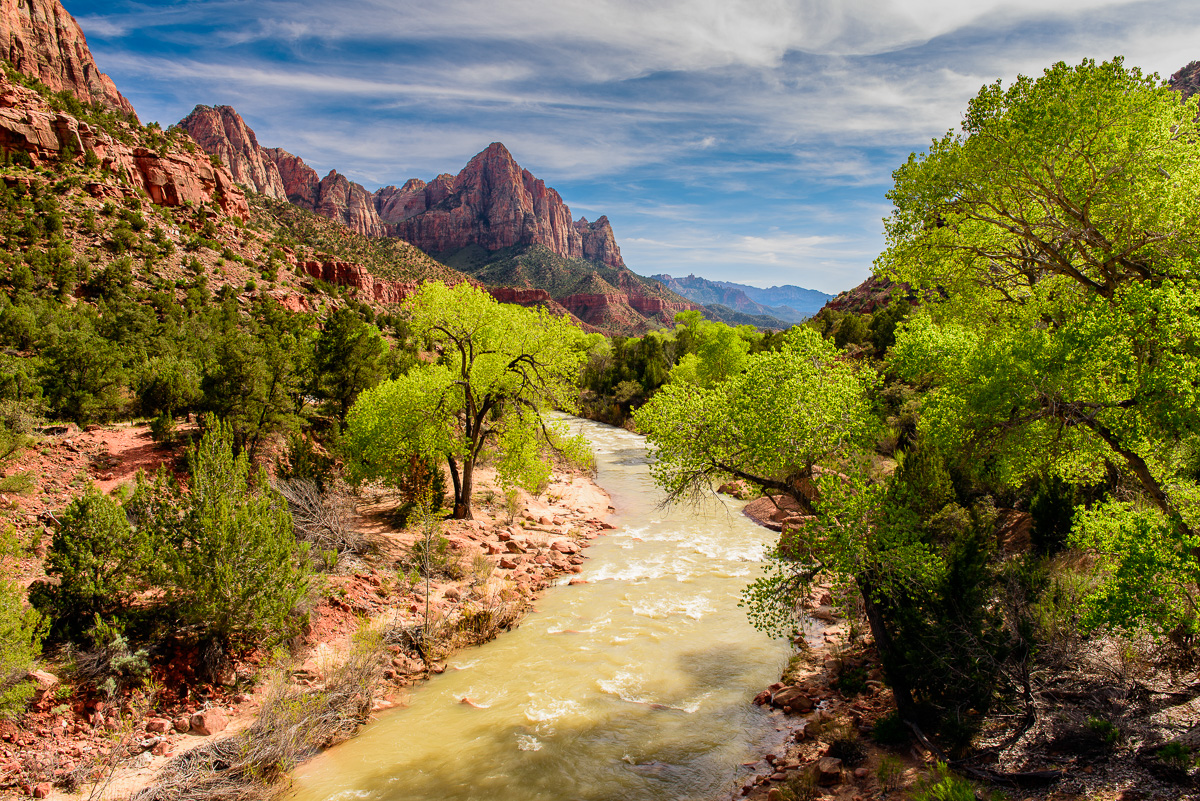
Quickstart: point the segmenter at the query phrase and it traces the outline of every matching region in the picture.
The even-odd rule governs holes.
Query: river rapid
[[[409,707],[385,712],[356,738],[330,750],[297,770],[291,801],[439,801],[696,800],[727,797],[749,773],[740,763],[753,760],[779,738],[775,718],[749,701],[777,678],[790,652],[787,645],[752,630],[738,604],[740,591],[755,574],[772,533],[743,518],[737,501],[658,509],[660,497],[649,476],[643,437],[590,421],[572,421],[592,443],[597,463],[597,481],[612,497],[615,529],[591,544],[582,575],[588,584],[551,588],[519,628],[482,647],[456,654],[443,674],[414,689]],[[460,702],[469,697],[480,709]]]

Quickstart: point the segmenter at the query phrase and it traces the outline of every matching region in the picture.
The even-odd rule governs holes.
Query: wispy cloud
[[[455,171],[491,141],[504,141],[521,163],[560,191],[576,213],[609,214],[628,262],[641,273],[668,271],[682,264],[710,277],[805,285],[834,292],[864,278],[879,247],[891,170],[911,151],[959,124],[967,102],[985,83],[1038,72],[1051,63],[1124,54],[1129,62],[1166,75],[1200,55],[1200,20],[1187,0],[845,0],[445,0],[257,0],[65,0],[79,19],[100,62],[147,120],[177,121],[197,103],[231,103],[252,124],[263,143],[293,150],[323,172],[333,167],[370,187]]]

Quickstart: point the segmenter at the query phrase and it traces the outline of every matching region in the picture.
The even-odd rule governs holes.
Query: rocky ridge
[[[136,137],[129,136],[131,144],[67,113],[54,110],[38,92],[0,77],[0,149],[26,153],[34,165],[54,163],[63,158],[95,158],[101,170],[111,174],[115,180],[87,183],[84,190],[96,197],[135,196],[140,189],[157,205],[177,207],[188,202],[198,207],[215,203],[225,215],[248,219],[249,208],[244,194],[224,167],[215,165],[189,140],[177,140],[155,150],[138,143]],[[132,134],[132,125],[123,124],[118,132]]]
[[[475,245],[491,252],[514,247],[544,246],[560,256],[581,258],[618,269],[625,267],[608,218],[575,220],[559,193],[518,165],[504,145],[496,142],[474,157],[457,175],[441,174],[428,183],[414,177],[400,187],[386,186],[373,193],[333,169],[323,178],[302,159],[281,148],[261,148],[254,133],[231,106],[198,106],[179,123],[207,152],[222,159],[238,181],[269,197],[283,198],[368,236],[398,236],[428,253],[445,256]]]
[[[68,91],[84,103],[97,102],[136,118],[133,106],[116,88],[110,77],[99,71],[79,25],[57,0],[0,0],[0,59],[6,60],[16,69],[41,81],[53,91]]]
[[[245,185],[271,198],[285,197],[292,204],[339,223],[359,235],[405,241],[491,288],[493,295],[504,302],[544,306],[556,313],[572,313],[586,329],[637,335],[649,329],[672,324],[675,312],[699,307],[655,283],[635,275],[625,266],[608,217],[574,219],[559,193],[519,166],[504,145],[495,142],[475,157],[457,175],[441,174],[429,182],[412,178],[399,187],[386,186],[373,193],[332,169],[323,179],[299,157],[281,148],[261,148],[254,133],[233,108],[199,106],[180,123],[207,152],[220,158]],[[395,298],[401,290],[384,286],[390,276],[359,278],[356,269],[335,271],[340,278],[328,282],[357,287],[366,297]]]
[[[589,223],[584,217],[575,222],[559,193],[521,167],[502,143],[496,142],[474,157],[448,185],[440,177],[430,186],[388,193],[391,215],[382,218],[395,226],[395,234],[430,253],[448,255],[473,245],[492,252],[507,248],[540,245],[561,256],[581,258],[618,269],[625,266],[607,217]]]

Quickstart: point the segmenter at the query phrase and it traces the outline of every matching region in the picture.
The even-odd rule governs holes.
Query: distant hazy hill
[[[736,283],[713,282],[723,287],[742,290],[750,299],[769,308],[775,309],[782,307],[793,309],[805,319],[813,315],[834,296],[819,291],[791,285],[773,286],[765,289]]]
[[[743,314],[772,317],[787,323],[800,322],[815,314],[832,296],[817,291],[789,285],[765,289],[729,282],[713,281],[693,275],[677,278],[664,274],[651,277],[680,295],[703,305],[717,304]]]
[[[792,323],[771,315],[758,315],[741,312],[721,304],[705,304],[703,308],[703,314],[707,319],[726,323],[730,325],[752,325],[760,329],[783,330],[791,327]]]

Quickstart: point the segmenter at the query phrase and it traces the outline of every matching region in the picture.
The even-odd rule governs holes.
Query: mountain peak
[[[264,153],[253,130],[249,128],[235,109],[227,105],[210,106],[198,105],[179,123],[207,153],[217,155],[229,169],[236,181],[272,198],[286,199],[285,186],[278,168]]]
[[[496,141],[475,156],[447,186],[443,175],[422,190],[390,196],[380,207],[382,219],[396,226],[396,234],[429,253],[450,254],[474,245],[493,252],[507,248],[543,245],[559,256],[586,258],[620,270],[625,268],[609,222],[605,216],[590,224],[583,217],[576,223],[559,193],[521,167],[503,144]]]

